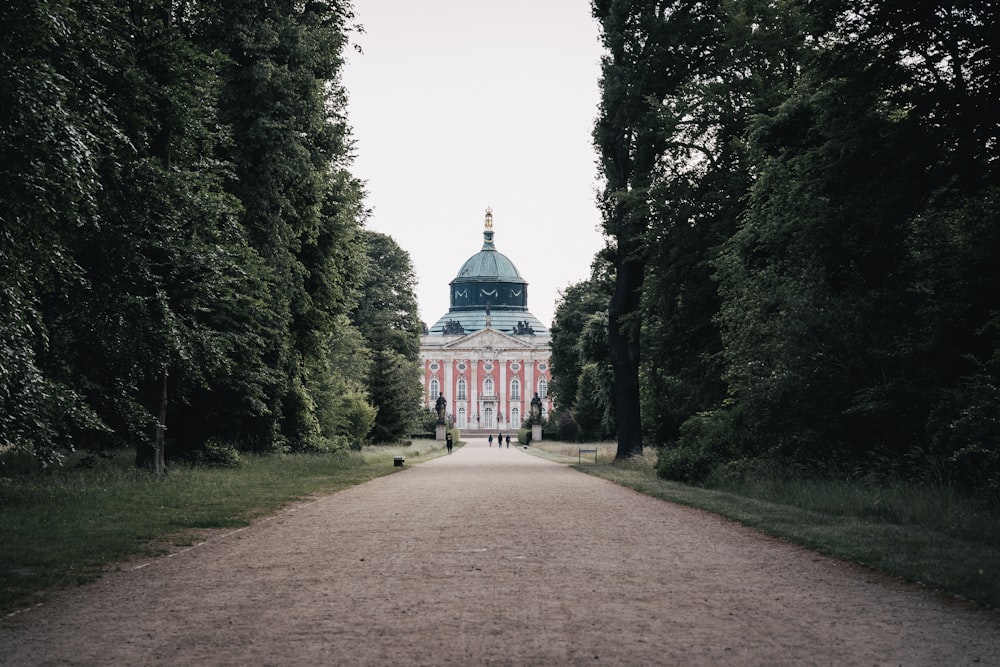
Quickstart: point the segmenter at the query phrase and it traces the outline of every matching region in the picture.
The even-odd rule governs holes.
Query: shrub
[[[689,483],[697,483],[705,480],[713,472],[716,462],[710,455],[696,447],[676,447],[664,447],[658,450],[657,455],[656,471],[658,476],[664,479]]]
[[[945,392],[929,417],[928,428],[935,453],[943,459],[947,476],[960,485],[1000,494],[1000,449],[995,445],[1000,439],[1000,421],[996,418],[1000,410],[1000,379],[984,369],[964,379],[955,387]]]
[[[343,440],[352,450],[359,451],[365,443],[375,421],[377,410],[368,400],[367,394],[361,391],[347,391],[338,398],[334,412],[333,424],[334,438]]]
[[[350,449],[358,451],[354,446],[352,441],[346,436],[342,435],[335,435],[328,437],[316,438],[309,442],[307,447],[301,449],[302,453],[313,454],[334,454]]]
[[[719,465],[727,461],[731,448],[730,443],[734,440],[732,419],[730,413],[724,410],[697,413],[682,424],[678,444],[674,447],[663,447],[658,453],[656,468],[658,476],[665,479],[690,483],[697,483],[705,481]]]
[[[706,480],[705,486],[713,488],[735,489],[750,484],[758,486],[767,485],[777,486],[783,483],[791,474],[788,470],[775,461],[761,458],[742,457],[717,464]]]
[[[436,428],[438,424],[438,416],[435,410],[427,409],[422,411],[418,417],[414,422],[412,436],[418,438],[434,438],[436,433]]]
[[[542,427],[543,439],[548,440],[558,440],[559,436],[558,425],[555,419],[549,418],[543,422]]]
[[[241,459],[238,451],[233,443],[214,438],[210,438],[205,444],[203,449],[198,458],[198,462],[213,467],[238,467],[241,463]]]
[[[554,416],[557,426],[557,439],[564,441],[575,441],[578,436],[578,427],[574,417],[573,410],[559,409]]]

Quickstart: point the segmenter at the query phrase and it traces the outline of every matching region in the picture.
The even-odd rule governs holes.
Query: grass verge
[[[7,613],[39,602],[47,591],[93,580],[109,567],[133,557],[154,555],[194,543],[204,530],[244,526],[295,501],[314,496],[332,493],[402,469],[393,466],[393,457],[403,455],[409,464],[444,454],[444,443],[418,440],[410,446],[369,447],[359,453],[328,455],[280,455],[244,458],[240,466],[229,468],[194,467],[173,463],[166,477],[160,481],[132,468],[133,453],[123,452],[90,468],[77,467],[79,456],[70,457],[61,469],[14,474],[8,464],[6,476],[0,478],[0,613]]]
[[[578,466],[578,448],[593,449],[591,444],[539,443],[528,452],[571,465],[580,470],[663,500],[712,512],[827,555],[861,564],[900,578],[996,608],[1000,607],[1000,516],[970,499],[957,497],[952,488],[893,484],[875,485],[824,480],[792,479],[769,476],[756,485],[745,481],[710,489],[661,480],[654,474],[655,453],[649,451],[643,458],[612,466],[615,444],[598,444],[598,464],[593,464],[593,454],[582,454],[583,463]]]

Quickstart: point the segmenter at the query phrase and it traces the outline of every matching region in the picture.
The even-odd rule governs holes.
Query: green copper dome
[[[494,280],[527,284],[512,261],[504,255],[496,250],[493,241],[493,231],[490,227],[484,231],[484,243],[481,251],[469,258],[461,267],[456,278],[451,284],[481,280]]]
[[[527,283],[511,260],[495,249],[492,212],[487,208],[483,245],[480,251],[466,260],[450,285],[450,311],[430,329],[431,333],[444,333],[449,322],[454,322],[448,332],[457,331],[457,325],[467,333],[489,326],[508,333],[522,332],[518,335],[530,335],[547,333],[546,329],[527,309]]]

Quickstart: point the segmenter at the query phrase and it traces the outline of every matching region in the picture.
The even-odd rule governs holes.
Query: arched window
[[[458,411],[458,426],[460,429],[464,429],[467,427],[466,414],[466,409],[462,406]]]
[[[440,387],[438,379],[436,377],[431,379],[429,387],[431,400],[433,401],[437,399],[440,392]]]
[[[519,428],[521,425],[520,415],[519,408],[515,407],[511,409],[511,428]]]
[[[494,396],[494,384],[492,378],[489,377],[484,380],[483,385],[483,396]]]
[[[510,392],[510,396],[511,400],[520,400],[520,382],[517,378],[511,379]]]
[[[547,380],[543,378],[538,381],[538,393],[540,398],[545,399],[547,396]]]
[[[460,378],[457,383],[457,400],[467,400],[467,386],[466,382],[464,378]]]
[[[495,428],[494,417],[494,410],[490,407],[486,407],[484,410],[484,428],[490,430]]]

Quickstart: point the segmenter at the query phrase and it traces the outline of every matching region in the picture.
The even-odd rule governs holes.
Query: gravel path
[[[0,620],[0,665],[562,665],[566,664],[663,665],[949,665],[1000,664],[1000,616],[783,543],[709,514],[664,503],[512,448],[501,450],[476,440],[453,454],[312,502],[171,556],[131,564],[93,584],[56,595],[46,604]]]

